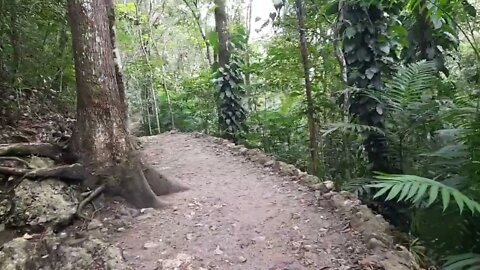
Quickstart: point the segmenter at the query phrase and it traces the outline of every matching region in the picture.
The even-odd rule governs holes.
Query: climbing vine
[[[401,46],[400,40],[394,31],[396,24],[393,17],[385,14],[395,14],[397,7],[393,5],[385,5],[379,3],[356,1],[340,3],[339,27],[338,31],[342,40],[342,51],[345,62],[347,84],[359,89],[381,91],[383,87],[383,79],[391,74],[398,59],[398,53]],[[348,109],[354,120],[361,124],[381,129],[385,128],[384,117],[384,108],[373,98],[367,95],[365,91],[356,91],[349,96]],[[391,171],[388,159],[386,141],[382,134],[370,131],[364,143],[373,171]]]

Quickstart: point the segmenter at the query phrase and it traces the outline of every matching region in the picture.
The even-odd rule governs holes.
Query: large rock
[[[0,251],[0,269],[5,270],[28,270],[32,269],[53,270],[61,269],[63,270],[94,269],[123,270],[129,269],[124,261],[121,251],[117,248],[107,244],[98,239],[90,238],[82,240],[61,240],[55,236],[51,235],[36,241],[30,241],[22,238],[18,238],[6,243]]]
[[[48,179],[49,180],[37,181],[23,180],[21,184],[15,189],[15,193],[13,200],[14,209],[7,219],[5,224],[9,227],[23,227],[27,226],[33,228],[44,228],[50,226],[55,226],[63,223],[69,220],[75,212],[78,202],[76,194],[73,188],[62,182],[56,180]]]

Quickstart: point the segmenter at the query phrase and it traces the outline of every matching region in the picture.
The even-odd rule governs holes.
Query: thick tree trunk
[[[303,4],[301,0],[296,0],[297,16],[298,21],[300,50],[304,70],[305,88],[307,107],[307,114],[309,130],[310,142],[311,166],[312,173],[314,174],[317,172],[318,160],[318,153],[317,132],[315,118],[315,112],[312,95],[312,85],[309,74],[310,70],[308,56],[308,51],[306,39],[305,34],[305,16],[304,11]]]
[[[86,184],[90,186],[101,184],[106,186],[106,191],[112,194],[122,196],[137,207],[157,207],[161,205],[143,173],[143,168],[140,159],[133,151],[127,129],[126,108],[117,78],[117,71],[115,67],[114,56],[108,13],[109,7],[107,0],[68,0],[68,10],[72,31],[77,87],[77,123],[75,135],[72,141],[72,150],[78,154],[89,175]]]

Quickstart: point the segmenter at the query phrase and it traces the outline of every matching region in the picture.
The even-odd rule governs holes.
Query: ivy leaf
[[[444,24],[443,19],[443,18],[439,17],[441,18],[437,18],[433,16],[431,17],[431,21],[433,25],[435,30],[436,30],[440,29],[443,25]]]
[[[474,6],[471,4],[466,0],[464,0],[463,2],[462,0],[463,6],[463,7],[465,11],[468,15],[472,17],[476,17],[476,12],[477,12]]]
[[[380,44],[379,48],[382,52],[388,55],[390,53],[391,47],[390,49],[390,44],[386,43],[381,45]]]
[[[339,1],[334,1],[326,8],[325,13],[325,15],[333,15],[338,13]]]
[[[350,26],[346,28],[345,32],[345,36],[350,39],[355,36],[356,32],[357,32],[355,28],[355,27]]]
[[[375,74],[379,72],[379,68],[375,66],[368,68],[365,73],[366,77],[370,80],[375,76]]]

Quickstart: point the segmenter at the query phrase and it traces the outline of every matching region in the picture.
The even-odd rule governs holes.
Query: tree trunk
[[[19,40],[18,27],[17,23],[18,19],[17,9],[16,5],[17,5],[15,0],[10,2],[10,28],[9,35],[10,41],[12,48],[12,83],[14,84],[17,82],[18,72],[20,64],[20,55]]]
[[[197,5],[195,1],[192,5],[196,8],[194,9],[191,5],[188,0],[183,0],[183,1],[187,6],[191,12],[197,25],[198,29],[205,44],[206,48],[206,58],[209,65],[210,66],[213,64],[211,54],[210,44],[207,38],[204,30],[201,24],[201,19],[199,10]]]
[[[126,120],[128,117],[128,110],[127,103],[125,98],[126,90],[123,78],[120,52],[116,44],[115,15],[115,9],[114,0],[105,0],[106,2],[109,22],[109,26],[110,38],[113,50],[113,54],[115,66],[115,72],[118,88],[119,93],[122,105],[125,107],[125,114],[124,116]]]
[[[162,65],[162,82],[163,86],[167,99],[171,121],[171,129],[174,130],[176,129],[175,124],[175,120],[171,101],[169,92],[165,78],[166,74],[165,63],[167,58],[166,55],[166,42],[165,35],[163,35],[163,48],[162,55],[161,55],[164,60],[164,62]]]
[[[227,18],[225,6],[225,0],[215,0],[215,12],[214,10],[215,18],[215,24],[216,30],[218,37],[218,64],[219,68],[225,69],[228,64],[230,60],[230,52],[228,47],[228,43],[229,37],[227,25]],[[225,125],[223,122],[222,111],[220,101],[217,97],[218,104],[217,105],[218,120],[219,130],[223,133],[225,129]],[[231,140],[231,137],[227,138]]]
[[[63,78],[65,67],[65,51],[67,44],[68,38],[67,34],[67,30],[68,24],[67,26],[66,24],[61,27],[58,40],[58,58],[61,59],[61,65],[62,66],[58,67],[57,72],[53,81],[52,84],[53,89],[59,90],[60,94],[62,92],[63,88]]]
[[[252,24],[251,26],[252,12],[252,4],[253,0],[248,1],[247,11],[246,22],[246,26],[247,32],[246,30],[245,51],[245,65],[247,68],[247,72],[245,72],[245,86],[250,87],[251,81],[251,75],[249,70],[250,66],[250,40],[251,30]]]
[[[230,52],[228,47],[229,35],[227,25],[227,18],[225,6],[225,0],[215,0],[215,15],[216,31],[218,34],[219,45],[218,56],[219,67],[225,67],[230,61]]]
[[[109,6],[106,0],[68,0],[68,10],[72,31],[77,88],[77,120],[76,131],[72,140],[72,150],[77,154],[87,170],[88,178],[85,184],[91,187],[99,184],[106,185],[106,191],[113,195],[120,195],[137,207],[158,207],[162,205],[157,198],[144,175],[141,160],[133,150],[127,128],[126,110],[117,79],[108,13]]]
[[[311,166],[312,174],[317,174],[318,158],[318,154],[317,133],[315,119],[315,112],[312,95],[312,85],[309,74],[310,70],[308,56],[308,51],[305,34],[305,16],[304,11],[303,4],[301,0],[296,0],[297,15],[299,31],[299,35],[300,49],[302,61],[304,69],[305,88],[307,107],[307,114],[309,130],[310,142]]]

